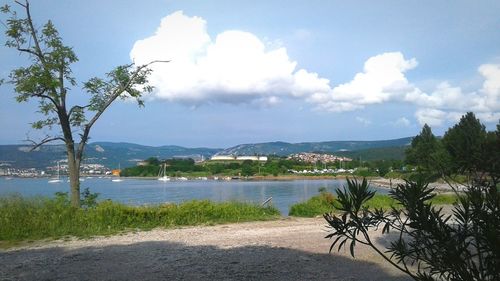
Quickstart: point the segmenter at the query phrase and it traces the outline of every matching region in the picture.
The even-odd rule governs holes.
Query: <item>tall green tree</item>
[[[466,175],[470,177],[481,177],[485,176],[489,169],[489,165],[494,164],[485,160],[490,159],[489,155],[496,153],[487,149],[488,143],[488,134],[484,126],[476,117],[473,112],[469,112],[461,117],[460,121],[446,132],[442,140],[445,148],[449,153],[450,158],[449,167],[452,172]],[[490,133],[490,138],[495,134]]]
[[[121,65],[107,73],[105,78],[94,77],[85,82],[79,84],[73,75],[71,67],[78,59],[72,48],[65,45],[51,20],[38,29],[33,21],[30,11],[30,2],[26,1],[15,1],[24,16],[19,17],[17,12],[8,5],[1,7],[1,12],[9,16],[5,23],[7,40],[5,45],[18,51],[29,59],[30,65],[12,70],[6,82],[13,84],[17,102],[26,102],[32,100],[38,101],[39,112],[45,117],[32,124],[33,128],[38,129],[47,128],[53,132],[53,127],[59,128],[57,132],[37,141],[32,140],[34,149],[44,144],[54,141],[59,141],[65,144],[68,163],[71,192],[71,201],[73,206],[80,207],[80,167],[85,146],[89,138],[90,131],[92,127],[110,105],[118,98],[135,98],[140,106],[143,106],[142,94],[151,92],[153,88],[148,83],[148,76],[151,71],[148,67],[153,62],[143,65],[137,66],[133,64]],[[87,104],[68,104],[68,97],[71,93],[82,90],[90,96]],[[76,136],[80,137],[78,141],[74,141]]]
[[[440,143],[438,139],[434,136],[430,127],[426,123],[422,129],[419,135],[415,136],[412,141],[411,145],[406,151],[406,163],[414,165],[421,171],[429,172],[431,171],[435,171],[436,163],[439,154],[440,148]]]

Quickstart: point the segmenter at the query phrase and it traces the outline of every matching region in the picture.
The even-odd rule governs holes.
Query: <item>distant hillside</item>
[[[207,159],[222,149],[202,148],[188,148],[177,146],[164,146],[156,147],[127,143],[95,142],[87,145],[85,152],[85,161],[88,163],[95,163],[102,164],[111,168],[117,168],[119,164],[123,167],[134,166],[138,160],[142,160],[151,157],[156,157],[160,159],[165,159],[177,156],[185,156],[198,157],[202,155]],[[0,163],[6,163],[11,165],[15,168],[44,168],[48,166],[53,166],[59,160],[66,159],[64,145],[46,145],[41,147],[36,151],[29,152],[29,147],[24,145],[0,145]]]
[[[386,147],[374,148],[352,151],[346,151],[336,152],[335,155],[342,156],[350,158],[364,161],[381,160],[404,160],[405,155],[405,151],[407,148],[407,146],[395,146],[391,147]]]
[[[230,154],[235,155],[269,155],[286,156],[290,154],[305,152],[320,152],[329,153],[348,152],[371,149],[377,148],[402,147],[409,145],[412,139],[411,137],[397,139],[374,141],[340,141],[318,142],[291,143],[283,142],[275,142],[252,144],[244,144],[225,149],[217,153],[220,155],[226,155]]]
[[[178,156],[198,157],[202,155],[206,159],[216,154],[223,155],[227,154],[240,155],[271,155],[286,156],[290,154],[304,152],[322,152],[333,153],[353,158],[360,158],[364,160],[387,159],[402,159],[404,155],[404,147],[411,143],[411,137],[391,140],[373,141],[341,141],[298,143],[275,142],[254,144],[244,144],[225,149],[199,148],[188,148],[177,146],[164,146],[156,147],[127,143],[97,142],[88,144],[85,153],[85,162],[102,164],[110,168],[117,168],[119,164],[123,167],[127,167],[135,165],[137,161],[152,157],[156,157],[160,159],[166,159]],[[0,145],[0,164],[6,163],[15,168],[43,168],[54,165],[59,160],[66,159],[64,145],[46,145],[41,147],[36,151],[29,152],[29,147],[24,145]]]

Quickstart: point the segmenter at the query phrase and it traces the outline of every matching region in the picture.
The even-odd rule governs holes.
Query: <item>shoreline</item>
[[[362,178],[351,175],[342,175],[290,175],[268,176],[233,177],[225,176],[231,179],[224,179],[224,176],[208,176],[203,180],[218,181],[274,181],[316,180],[344,180],[348,178],[355,178],[359,179]],[[378,187],[390,189],[392,186],[396,186],[398,184],[404,184],[404,180],[402,179],[377,177],[367,177],[368,182]],[[101,177],[103,176],[92,176],[82,175],[81,179],[90,178],[122,179],[145,180],[155,180],[159,177],[145,177],[137,176],[131,177],[109,176]],[[453,192],[453,190],[447,183],[433,182],[428,185],[440,193]],[[51,178],[46,176],[38,177],[15,177],[2,175],[0,178],[11,179],[36,179]],[[188,177],[188,181],[193,181],[202,180],[200,177]],[[462,191],[467,187],[461,184],[457,184],[458,191]],[[178,181],[174,178],[172,178],[173,181]],[[213,177],[219,178],[217,180]]]

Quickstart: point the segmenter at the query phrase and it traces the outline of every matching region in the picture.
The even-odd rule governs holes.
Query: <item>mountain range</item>
[[[285,142],[272,142],[252,144],[243,144],[224,149],[210,148],[189,148],[178,146],[147,146],[130,143],[98,142],[90,143],[86,146],[85,155],[85,163],[93,163],[102,164],[110,168],[134,166],[138,161],[152,157],[163,159],[176,157],[203,158],[207,159],[216,154],[221,155],[268,155],[285,156],[296,153],[307,152],[313,152],[332,153],[348,157],[361,158],[365,160],[402,159],[405,147],[410,144],[412,137],[398,139],[374,141],[340,141],[318,142],[289,143]],[[64,145],[45,145],[34,151],[30,151],[30,147],[25,145],[0,145],[0,165],[8,165],[15,168],[35,168],[42,169],[48,166],[54,166],[58,161],[66,158]]]

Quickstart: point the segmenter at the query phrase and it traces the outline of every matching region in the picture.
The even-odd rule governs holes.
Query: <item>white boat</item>
[[[164,163],[160,169],[158,176],[158,180],[161,181],[165,181],[163,182],[170,181],[170,176],[169,178],[166,174],[166,164]]]
[[[116,178],[112,179],[112,182],[121,182],[124,180],[120,178],[120,175],[118,175],[118,178]],[[119,161],[119,167],[118,169],[120,173],[121,171],[121,164]]]
[[[60,178],[60,165],[58,160],[57,165],[58,163],[57,173],[57,177],[49,179],[48,183],[59,183],[63,181]]]

